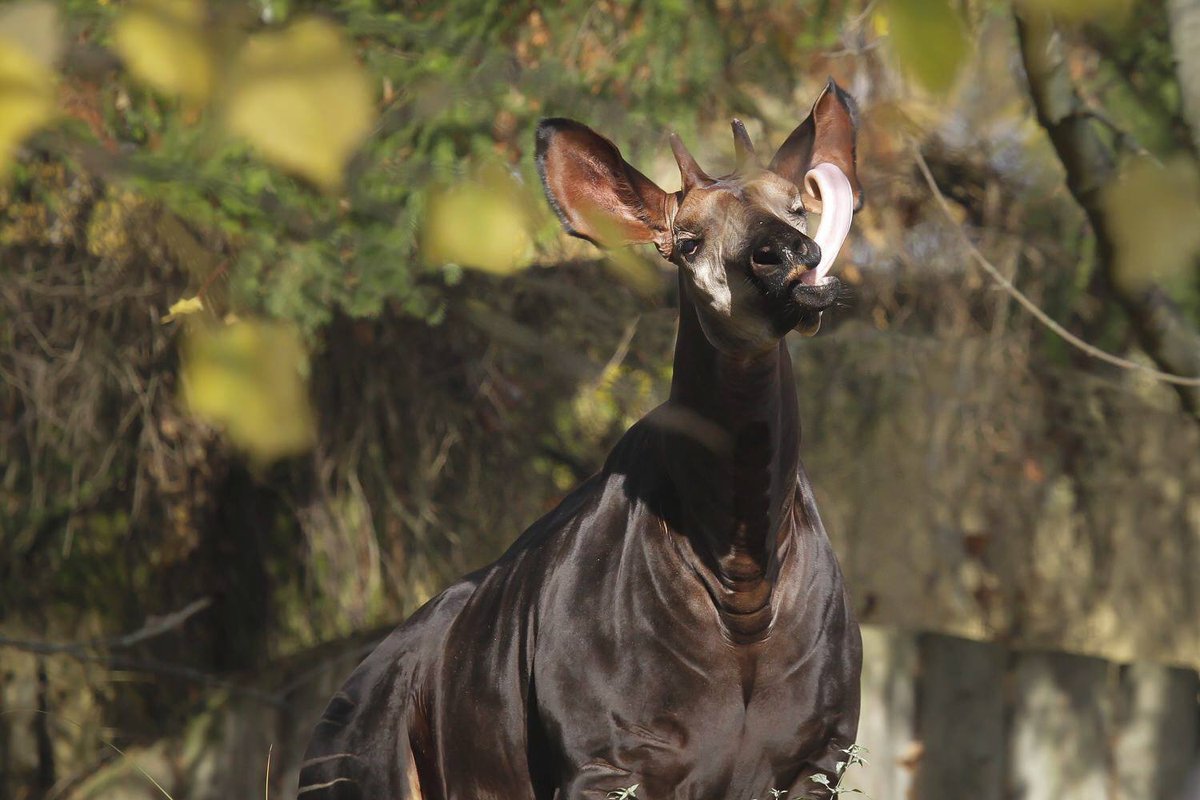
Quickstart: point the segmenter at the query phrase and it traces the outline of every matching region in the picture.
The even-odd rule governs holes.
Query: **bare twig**
[[[150,617],[145,625],[137,630],[117,637],[80,642],[49,642],[33,640],[21,640],[0,636],[0,647],[7,647],[41,655],[64,655],[89,658],[97,652],[128,648],[181,627],[188,619],[211,605],[211,598],[205,597],[196,600],[179,610],[161,617]]]
[[[269,747],[266,762],[264,789],[264,800],[269,800],[270,791],[271,759],[273,748],[273,742]]]
[[[994,265],[983,255],[960,228],[960,238],[973,260],[1007,293],[1032,315],[1039,323],[1074,347],[1092,357],[1119,368],[1138,371],[1163,382],[1185,386],[1200,386],[1200,379],[1171,374],[1109,353],[1079,338],[1053,319],[1024,294]],[[936,200],[949,218],[954,219],[952,209],[933,176],[925,160],[919,151],[914,151],[915,160]]]
[[[184,665],[113,655],[108,651],[126,649],[179,628],[189,619],[211,605],[211,598],[205,597],[196,600],[179,610],[163,616],[149,619],[145,625],[137,630],[120,636],[83,642],[48,642],[0,637],[0,646],[45,656],[59,655],[86,662],[102,663],[108,669],[161,675],[225,689],[233,693],[247,696],[273,706],[283,705],[283,693],[271,693],[225,680],[209,672]]]

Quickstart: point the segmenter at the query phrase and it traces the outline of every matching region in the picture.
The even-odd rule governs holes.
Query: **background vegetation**
[[[1187,667],[1200,667],[1199,388],[1148,374],[1200,375],[1200,4],[1192,0],[884,0],[601,2],[198,0],[19,0],[0,11],[0,798],[146,796],[146,784],[103,741],[124,747],[180,797],[227,797],[261,783],[269,743],[277,746],[273,782],[286,795],[298,745],[325,692],[377,636],[459,574],[488,561],[602,460],[606,447],[665,394],[674,324],[673,277],[646,254],[603,253],[562,236],[542,200],[530,157],[535,121],[551,114],[587,120],[667,188],[677,186],[663,132],[677,129],[712,171],[732,167],[728,118],[744,118],[762,150],[783,141],[831,73],[861,102],[860,158],[867,199],[839,272],[856,293],[816,340],[795,343],[809,461],[862,618],[884,626]],[[1141,367],[1117,367],[1086,355],[1029,318],[971,258],[972,245],[1070,332]],[[938,204],[919,166],[926,163],[950,203]]]

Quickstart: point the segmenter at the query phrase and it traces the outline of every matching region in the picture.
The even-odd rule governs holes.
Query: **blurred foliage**
[[[259,33],[247,41],[230,69],[232,75],[226,114],[230,130],[241,135],[271,160],[313,180],[317,185],[330,189],[340,188],[344,164],[374,123],[373,93],[353,54],[342,42],[335,27],[319,19],[302,19],[278,33]]]
[[[181,377],[184,403],[198,417],[224,425],[230,439],[259,461],[269,461],[304,450],[311,445],[315,434],[313,414],[305,391],[308,367],[305,351],[295,331],[287,326],[245,322],[235,322],[220,328],[193,326],[184,345]],[[189,307],[176,304],[171,312],[177,315]]]
[[[1180,296],[1186,296],[1200,259],[1200,174],[1192,158],[1177,156],[1165,165],[1148,158],[1131,158],[1124,164],[1118,177],[1106,191],[1105,204],[1116,247],[1117,279],[1133,287],[1144,288],[1151,285],[1162,285]]]
[[[662,398],[668,382],[674,278],[643,251],[602,252],[564,237],[545,205],[530,158],[537,119],[562,114],[592,123],[667,190],[678,185],[663,134],[678,129],[714,173],[732,164],[727,118],[744,117],[764,155],[793,128],[831,72],[858,97],[864,111],[859,150],[868,197],[840,269],[854,296],[830,321],[846,325],[843,354],[820,361],[805,398],[830,418],[843,395],[868,410],[855,418],[886,429],[907,362],[931,340],[992,342],[1008,373],[986,403],[956,382],[966,408],[995,408],[971,430],[1019,462],[1023,437],[1084,430],[1064,448],[1083,462],[1105,421],[1089,403],[1052,401],[1074,354],[1037,333],[966,266],[957,224],[1054,315],[1111,347],[1128,347],[1128,325],[1094,275],[1095,245],[1014,77],[1009,3],[912,0],[593,2],[214,0],[20,0],[0,9],[0,396],[0,613],[33,630],[87,638],[129,628],[202,595],[214,597],[213,609],[187,629],[133,654],[151,663],[183,662],[224,675],[244,675],[329,639],[393,619],[497,552],[562,493],[594,471],[614,438]],[[1072,73],[1126,167],[1109,203],[1124,276],[1159,282],[1200,322],[1200,280],[1195,269],[1197,185],[1161,2],[1022,0],[1064,18]],[[202,696],[198,684],[131,670],[115,682],[103,671],[79,713],[146,740],[169,727]],[[929,205],[911,165],[911,147],[921,147],[956,207],[953,223]],[[883,339],[894,343],[871,369],[856,371]],[[1031,433],[1006,429],[1009,415],[1029,420]],[[79,741],[79,762],[96,757],[93,743]],[[1017,397],[1014,387],[1033,385],[1046,397]]]
[[[499,274],[510,272],[528,265],[533,254],[530,241],[527,203],[529,199],[520,185],[503,168],[493,164],[480,179],[463,181],[432,194],[429,200],[422,233],[423,256],[431,264],[457,264]]]
[[[945,93],[953,85],[970,48],[970,43],[966,26],[958,10],[945,0],[887,0],[876,14],[875,21],[877,30],[886,37],[903,67],[922,84],[934,92]]]
[[[29,2],[0,8],[0,177],[5,173],[17,146],[31,133],[50,120],[54,110],[53,94],[54,84],[52,65],[57,53],[55,7],[48,2]]]
[[[138,0],[129,5],[115,23],[112,35],[114,45],[133,76],[157,91],[179,96],[192,103],[204,103],[212,91],[216,69],[215,54],[203,27],[206,11],[203,0]]]
[[[571,6],[549,9],[523,4],[462,2],[394,8],[390,3],[349,2],[324,9],[355,42],[357,60],[344,48],[331,22],[309,16],[305,5],[158,0],[96,6],[81,1],[68,3],[63,35],[69,40],[112,45],[129,71],[99,95],[91,87],[64,110],[73,121],[60,126],[53,148],[76,157],[94,155],[94,145],[128,154],[106,166],[147,199],[162,202],[194,228],[215,235],[231,256],[231,308],[285,319],[311,334],[341,309],[353,316],[377,315],[385,304],[432,321],[443,314],[441,263],[473,260],[453,250],[428,252],[429,266],[414,256],[424,213],[468,194],[447,189],[496,162],[509,164],[526,188],[517,205],[537,204],[536,182],[523,159],[535,119],[547,112],[606,118],[631,131],[633,153],[668,124],[688,126],[733,109],[753,112],[754,101],[739,86],[769,90],[785,86],[800,61],[834,34],[830,3],[785,9],[763,2],[699,10],[686,3],[648,4],[602,3],[584,15]],[[508,230],[513,202],[507,187],[495,202],[483,197],[456,210],[460,236],[444,216],[431,221],[441,240],[501,241],[469,231],[478,226]],[[45,121],[47,84],[38,86],[25,123],[6,113],[14,142]],[[219,135],[222,123],[275,164],[334,193],[324,195],[251,157],[237,141]],[[350,183],[339,193],[344,163],[378,114],[383,115],[350,168]],[[543,248],[556,236],[556,226],[542,210],[538,227]]]

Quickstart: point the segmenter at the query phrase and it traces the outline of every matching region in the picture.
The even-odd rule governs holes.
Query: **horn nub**
[[[746,127],[741,120],[734,118],[731,123],[734,141],[736,162],[736,169],[741,170],[749,162],[756,162],[756,153]]]
[[[705,173],[687,149],[682,140],[676,133],[671,133],[670,138],[671,147],[681,174],[684,193],[696,187],[711,184],[714,180]]]

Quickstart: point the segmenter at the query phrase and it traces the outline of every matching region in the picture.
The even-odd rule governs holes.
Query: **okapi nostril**
[[[770,245],[762,245],[753,252],[752,257],[752,261],[756,264],[762,266],[777,266],[782,263],[782,259],[779,253]]]

